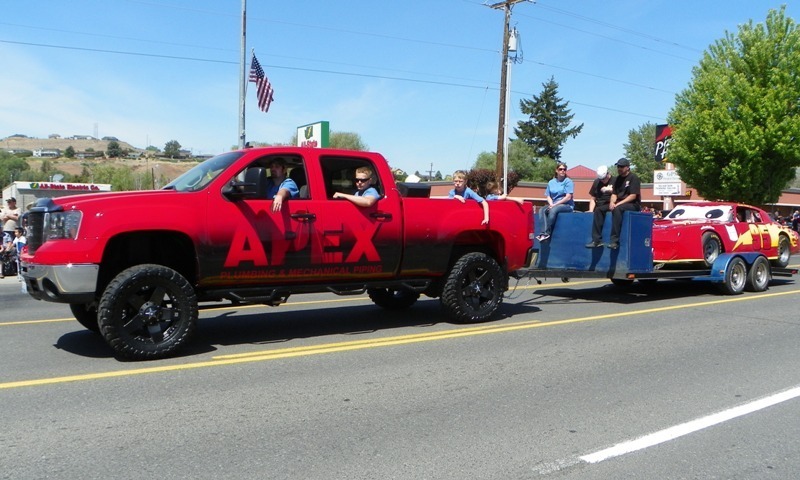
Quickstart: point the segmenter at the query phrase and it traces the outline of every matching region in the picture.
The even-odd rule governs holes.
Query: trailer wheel
[[[370,298],[376,305],[387,310],[402,310],[411,307],[418,299],[420,294],[411,290],[390,288],[375,288],[366,290]]]
[[[128,268],[112,280],[103,293],[98,310],[99,327],[107,343],[122,356],[134,359],[154,359],[169,356],[179,349],[190,337],[194,330],[198,314],[197,297],[190,283],[177,272],[161,265],[145,264]]]
[[[70,309],[73,315],[78,322],[87,329],[95,333],[99,333],[100,331],[98,320],[98,312],[95,304],[70,304]]]
[[[747,269],[745,263],[742,259],[737,257],[733,259],[728,263],[724,276],[724,282],[719,284],[719,288],[724,294],[735,295],[741,294],[744,290],[747,279]]]
[[[716,234],[707,231],[702,237],[702,247],[704,263],[707,267],[711,267],[722,251],[722,244],[719,238]]]
[[[441,303],[445,311],[455,322],[464,323],[473,323],[488,320],[502,302],[506,284],[504,271],[493,258],[483,253],[473,252],[465,255],[456,262],[446,279],[441,298]]]
[[[791,247],[790,242],[788,237],[784,235],[779,235],[778,252],[778,257],[772,263],[777,267],[782,268],[786,267],[789,263],[791,254]]]
[[[753,263],[747,273],[746,290],[756,292],[766,291],[770,278],[770,270],[769,263],[765,257],[758,257]]]

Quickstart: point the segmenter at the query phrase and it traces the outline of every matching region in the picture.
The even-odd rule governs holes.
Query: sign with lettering
[[[654,170],[653,183],[676,183],[681,182],[681,180],[677,170]]]
[[[683,184],[679,182],[675,183],[653,183],[653,190],[654,196],[679,196],[683,195]]]
[[[325,148],[329,146],[329,122],[325,121],[321,121],[316,123],[297,127],[297,146],[303,147],[320,148]]]

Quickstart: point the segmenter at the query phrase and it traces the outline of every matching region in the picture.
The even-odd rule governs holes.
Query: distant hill
[[[54,149],[59,149],[63,152],[67,147],[71,146],[77,151],[86,151],[91,148],[95,151],[107,151],[109,141],[94,139],[85,139],[51,138],[44,139],[40,138],[10,136],[0,140],[0,148],[8,150],[14,149],[23,150]],[[124,141],[118,140],[120,147],[133,152],[140,152],[144,150],[135,147]]]

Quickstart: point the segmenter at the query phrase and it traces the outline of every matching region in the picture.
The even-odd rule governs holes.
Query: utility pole
[[[502,179],[505,192],[505,178],[503,175],[504,168],[505,148],[507,136],[505,131],[507,104],[507,94],[506,89],[508,78],[508,71],[507,64],[508,62],[510,30],[509,29],[512,7],[518,3],[525,2],[532,2],[535,0],[504,0],[493,4],[486,5],[494,9],[503,9],[505,14],[503,40],[501,71],[499,116],[496,164],[496,178]]]
[[[240,49],[240,67],[239,90],[239,102],[238,149],[244,148],[246,140],[245,127],[245,99],[247,83],[246,70],[246,0],[242,0],[241,26]]]

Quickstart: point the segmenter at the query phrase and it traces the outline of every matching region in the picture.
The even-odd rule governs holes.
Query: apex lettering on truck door
[[[344,175],[353,176],[356,164],[364,164],[364,160],[335,163],[340,170],[334,174],[321,172],[317,163],[296,156],[264,157],[250,164],[234,177],[241,180],[248,177],[248,170],[255,169],[267,176],[268,198],[247,199],[237,202],[222,202],[219,211],[209,211],[208,223],[216,222],[213,261],[219,272],[215,277],[228,284],[261,283],[265,280],[278,278],[291,282],[317,282],[332,278],[346,277],[355,280],[392,275],[399,261],[401,247],[399,198],[392,201],[382,199],[372,208],[360,209],[354,205],[330,198],[328,187],[336,181],[342,184]],[[282,189],[292,192],[278,207],[274,195]]]

